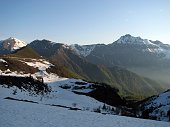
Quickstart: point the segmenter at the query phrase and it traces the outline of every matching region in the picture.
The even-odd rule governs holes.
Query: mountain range
[[[25,110],[25,106],[31,105],[43,106],[48,110],[53,107],[56,109],[71,110],[79,111],[88,113],[89,112],[111,115],[119,115],[150,119],[165,121],[169,121],[170,104],[169,95],[170,97],[169,86],[162,80],[151,78],[146,75],[142,75],[141,71],[135,71],[138,69],[144,68],[153,75],[153,70],[162,70],[162,72],[158,72],[162,74],[164,68],[168,73],[169,50],[169,46],[158,41],[153,41],[129,35],[125,35],[113,43],[106,45],[102,44],[84,45],[77,45],[79,44],[69,45],[52,42],[48,40],[36,40],[26,45],[24,42],[14,38],[10,38],[6,40],[0,41],[0,89],[1,93],[0,100],[3,105],[0,105],[0,107],[6,109],[6,104],[12,104],[12,110],[15,103],[19,104],[23,104]],[[162,75],[166,77],[170,75]],[[17,107],[15,110],[21,109]],[[2,115],[6,117],[6,113]]]
[[[70,46],[80,55],[88,58],[93,56],[94,58],[96,57],[99,59],[103,58],[101,57],[108,58],[105,56],[112,55],[118,55],[122,57],[124,56],[122,55],[127,53],[130,55],[133,53],[131,52],[135,53],[137,52],[141,55],[151,55],[149,56],[165,59],[170,59],[170,45],[166,44],[161,43],[163,42],[158,41],[154,41],[146,39],[142,39],[141,37],[134,37],[129,34],[125,34],[127,35],[122,36],[116,41],[112,43],[107,45],[103,44],[89,45],[82,45],[82,46],[77,44],[73,45]],[[111,66],[117,64],[118,64],[122,65],[120,63],[116,63],[113,58],[113,61],[107,64]],[[130,62],[131,66],[136,66],[134,65],[138,63],[131,63]],[[128,64],[124,63],[124,64],[122,63],[123,66],[128,66]],[[133,59],[131,58],[135,56],[133,55],[128,59]],[[103,56],[99,56],[102,54],[103,54]],[[99,52],[98,52],[100,49],[100,55]],[[128,51],[133,50],[130,52]],[[130,61],[133,62],[135,61]],[[138,55],[137,53],[136,55]],[[107,51],[109,52],[106,52]]]
[[[170,83],[169,79],[170,73],[169,67],[170,69],[170,45],[166,44],[161,43],[163,42],[158,41],[154,41],[146,39],[142,39],[141,37],[134,37],[128,34],[121,37],[116,41],[110,44],[106,45],[102,44],[92,45],[87,45],[83,46],[79,45],[73,45],[71,46],[75,51],[77,54],[84,58],[88,61],[94,64],[102,64],[109,67],[116,66],[118,66],[123,67],[140,75],[143,76],[156,80],[160,82],[164,82],[164,84],[168,84]]]
[[[119,94],[127,98],[140,99],[156,94],[163,91],[168,87],[165,82],[158,80],[154,81],[155,79],[151,76],[144,75],[140,69],[144,68],[151,73],[154,69],[158,71],[168,67],[169,57],[169,52],[170,46],[162,43],[158,41],[152,41],[138,37],[134,37],[128,34],[127,34],[111,44],[105,45],[106,44],[80,45],[77,44],[73,45],[68,45],[60,43],[57,43],[46,40],[36,40],[27,45],[26,46],[24,42],[14,38],[10,38],[6,40],[0,42],[0,55],[7,55],[9,61],[9,56],[12,58],[16,57],[23,58],[30,58],[39,59],[43,58],[49,60],[54,66],[48,69],[49,72],[55,73],[61,76],[65,77],[76,78],[80,78],[89,81],[106,83],[113,87],[119,89]],[[10,48],[3,47],[7,41]],[[29,74],[31,69],[26,69]],[[4,68],[8,69],[4,64]]]

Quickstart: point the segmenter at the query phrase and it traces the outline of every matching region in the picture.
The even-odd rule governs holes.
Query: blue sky
[[[77,43],[80,44],[103,43],[107,44],[112,42],[116,40],[121,36],[126,34],[130,34],[134,36],[140,36],[144,38],[155,40],[159,40],[165,43],[170,43],[170,0],[0,0],[0,39],[5,39],[11,37],[15,37],[24,41],[28,42],[28,43],[36,39],[46,39],[51,40],[57,42],[61,42],[69,44]]]

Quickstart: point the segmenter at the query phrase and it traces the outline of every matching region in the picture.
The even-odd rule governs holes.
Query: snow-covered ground
[[[47,106],[49,105],[36,104],[25,102],[21,102],[10,100],[4,100],[0,99],[0,126],[3,127],[169,127],[170,123],[157,121],[139,119],[135,118],[126,117],[113,115],[104,115],[97,113],[81,111],[73,111],[66,109],[57,107]]]
[[[34,68],[38,68],[38,69],[43,71],[50,67],[50,66],[54,66],[54,65],[43,59],[39,59],[39,61],[38,61],[35,59],[31,59],[31,62],[21,61],[24,62],[29,66],[33,66]]]
[[[1,85],[0,86],[0,98],[2,99],[8,97],[9,97],[21,100],[27,100],[37,102],[42,104],[55,105],[59,105],[68,107],[77,108],[83,110],[93,111],[98,108],[103,106],[104,104],[90,97],[84,95],[80,95],[76,94],[71,90],[60,88],[60,86],[62,86],[66,84],[69,84],[71,87],[72,85],[76,86],[75,82],[77,81],[81,81],[84,82],[81,80],[72,79],[62,78],[57,77],[55,78],[53,77],[54,79],[47,80],[48,84],[52,89],[52,91],[50,94],[44,95],[30,95],[30,93],[29,92],[21,90],[15,87],[8,88]],[[16,91],[16,93],[14,96],[14,91]],[[46,80],[44,77],[44,81],[46,82]]]
[[[84,82],[81,80],[71,79],[55,77],[55,75],[48,80],[44,79],[52,88],[52,92],[49,94],[43,96],[39,95],[31,95],[25,91],[25,92],[18,89],[16,87],[8,88],[2,87],[0,84],[0,127],[18,127],[22,126],[27,127],[39,127],[37,126],[46,127],[103,127],[142,127],[166,127],[170,126],[170,123],[157,121],[140,119],[120,116],[112,115],[107,114],[105,115],[98,113],[94,113],[93,110],[104,104],[92,98],[82,95],[78,95],[74,93],[70,90],[60,88],[61,85],[69,84],[70,86],[75,85],[75,82]],[[12,100],[5,99],[3,98],[10,97],[20,100],[27,100],[31,101],[38,102],[37,104],[28,102]],[[50,106],[52,105],[58,105],[75,108],[81,109],[82,111],[76,110],[78,111],[69,110],[69,108],[63,108],[56,106]],[[13,93],[16,88],[17,90],[15,96]]]
[[[73,87],[77,86],[76,82],[82,82],[87,83],[79,79],[71,79],[60,77],[55,74],[46,72],[46,69],[53,65],[47,61],[43,60],[39,60],[39,61],[32,59],[31,62],[21,61],[24,62],[30,66],[37,67],[39,71],[34,74],[32,74],[30,75],[35,78],[39,76],[42,77],[45,83],[48,83],[48,86],[50,86],[52,90],[53,91],[49,94],[41,96],[42,95],[31,95],[30,97],[30,93],[26,91],[22,91],[19,89],[15,87],[8,88],[1,85],[0,86],[0,98],[4,98],[9,97],[21,100],[27,100],[37,102],[42,104],[55,105],[59,105],[68,107],[77,108],[81,110],[84,110],[93,111],[100,107],[101,109],[104,104],[104,103],[98,101],[88,96],[75,94],[72,89],[64,89],[60,87],[63,86],[67,85],[71,87]],[[8,73],[1,71],[0,70],[1,75],[4,75],[9,76],[9,75],[13,76],[17,76],[28,77],[30,74],[20,74],[16,72],[12,72],[9,70],[8,69]],[[85,89],[84,91],[81,90],[81,92],[87,92],[89,91],[89,89]],[[83,86],[89,87],[89,83],[88,83]],[[18,92],[14,95],[14,91]],[[74,90],[74,91],[78,91],[79,90]],[[79,85],[82,86],[84,85]]]
[[[143,104],[145,110],[148,109],[152,111],[149,114],[150,117],[154,117],[158,120],[165,121],[169,121],[168,116],[167,118],[167,114],[170,109],[170,90],[165,92],[164,92],[157,96],[152,97],[147,101]]]
[[[44,95],[35,95],[31,94],[27,91],[24,91],[14,86],[9,88],[5,85],[1,84],[0,87],[0,127],[23,127],[21,126],[28,127],[68,127],[101,127],[126,127],[166,127],[170,126],[170,124],[166,122],[162,122],[132,118],[120,116],[115,116],[113,111],[111,116],[108,111],[102,110],[103,103],[98,101],[93,98],[83,95],[79,95],[74,93],[73,91],[89,92],[90,91],[89,87],[90,83],[85,82],[81,80],[75,79],[62,78],[54,74],[46,72],[46,69],[53,65],[48,62],[43,61],[39,62],[35,61],[33,62],[27,62],[28,66],[38,67],[39,70],[40,71],[30,76],[36,77],[38,73],[51,88],[53,90],[49,93]],[[16,72],[12,72],[9,70],[8,74],[1,71],[1,75],[22,76],[29,76],[29,74],[20,74]],[[80,84],[81,88],[83,86],[86,88],[78,90],[73,88],[79,86],[75,82],[80,82],[85,84]],[[105,115],[98,113],[94,113],[95,110],[99,108],[100,107],[102,113],[105,113]],[[62,86],[68,86],[72,88],[66,89],[60,88]],[[8,97],[9,97],[17,100],[4,99]],[[37,103],[26,102],[22,100],[32,101]],[[77,109],[77,111],[73,111],[69,109]],[[43,74],[39,72],[44,72]],[[110,107],[115,108],[116,107]]]

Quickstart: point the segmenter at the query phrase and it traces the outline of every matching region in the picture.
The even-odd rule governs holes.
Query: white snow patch
[[[4,59],[0,59],[0,62],[7,63]]]
[[[85,57],[89,55],[94,49],[96,46],[97,45],[82,45],[82,46],[75,44],[76,45],[71,45],[71,48],[79,55],[81,55]]]
[[[31,62],[28,62],[24,61],[25,64],[26,62],[26,64],[35,68],[38,68],[40,70],[45,70],[51,66],[55,66],[53,64],[49,63],[49,62],[44,60],[40,61],[35,61],[35,60]]]
[[[67,49],[71,48],[68,46],[70,45],[64,44],[61,46],[66,49]]]

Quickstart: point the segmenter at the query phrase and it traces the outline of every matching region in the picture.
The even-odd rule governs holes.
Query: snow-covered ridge
[[[14,51],[21,48],[26,46],[26,43],[25,42],[15,38],[11,37],[7,39],[2,41],[1,43],[3,44],[3,48],[8,49],[6,50]]]
[[[162,58],[166,59],[170,59],[170,45],[166,44],[161,43],[163,42],[157,41],[153,41],[148,39],[144,39],[140,37],[136,37],[129,35],[131,34],[127,34],[125,35],[120,37],[118,40],[111,44],[113,46],[115,45],[128,46],[126,45],[131,46],[133,46],[139,48],[139,50],[143,51],[144,52],[155,54],[158,56],[162,56]],[[70,45],[71,49],[73,49],[78,55],[86,57],[92,53],[97,46],[101,46],[97,44],[91,45],[83,45],[73,44],[75,45]],[[108,45],[106,46],[110,46],[110,44]]]
[[[94,49],[96,46],[97,45],[83,45],[81,46],[77,44],[72,45],[70,46],[77,54],[85,57],[89,55]]]
[[[162,54],[161,55],[161,57],[163,53],[164,55],[164,57],[162,58],[169,59],[170,57],[170,45],[161,43],[162,42],[156,41],[152,41],[147,39],[143,39],[140,37],[134,37],[128,34],[127,35],[121,36],[118,40],[113,43],[114,44],[129,45],[133,46],[137,46],[143,49],[141,50],[144,52],[154,53],[158,55]]]
[[[152,45],[156,46],[157,45],[151,42],[151,41],[147,39],[143,39],[140,37],[134,37],[128,34],[124,36],[119,37],[121,38],[117,40],[116,43],[121,44],[128,44],[143,45]]]
[[[166,121],[170,120],[168,118],[168,110],[170,113],[170,90],[167,91],[162,93],[157,96],[152,97],[147,101],[143,104],[144,110],[148,110],[146,109],[150,110],[149,116],[158,119],[156,120]]]

